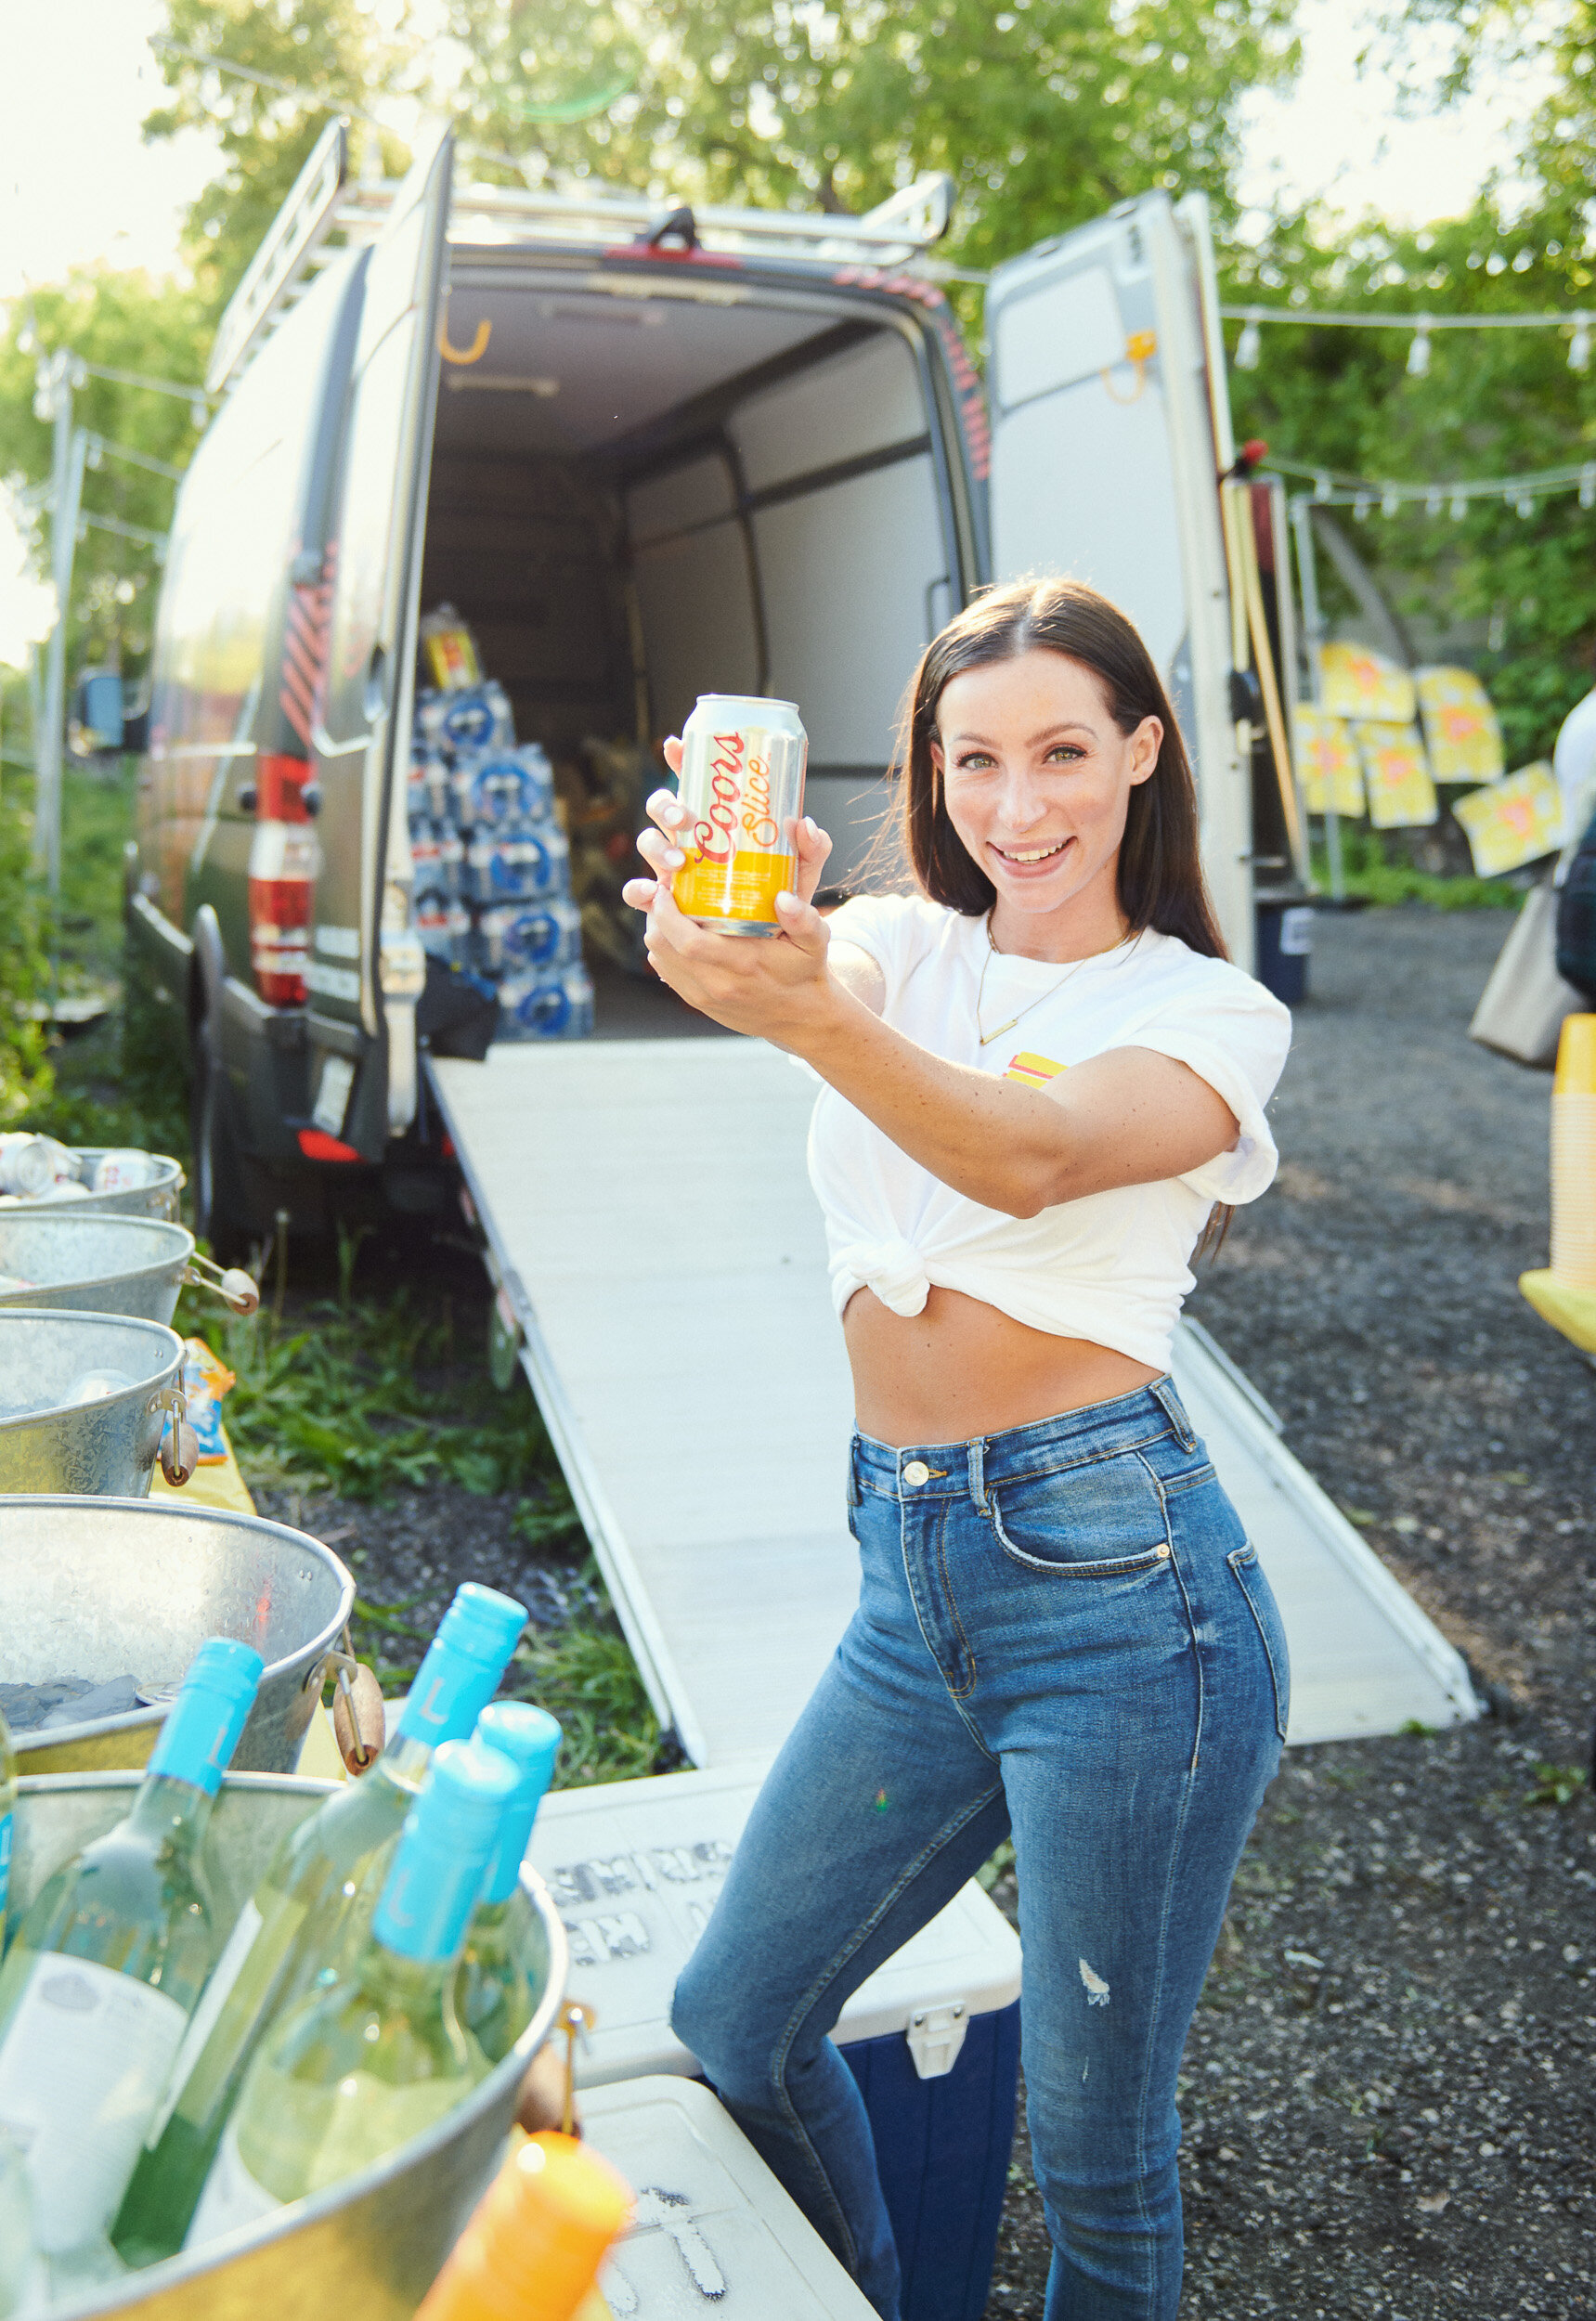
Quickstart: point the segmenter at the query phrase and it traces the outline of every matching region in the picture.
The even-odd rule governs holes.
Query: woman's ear
[[[1133,787],[1148,781],[1156,769],[1164,732],[1162,722],[1158,717],[1150,715],[1144,719],[1130,737],[1131,767],[1129,780]]]

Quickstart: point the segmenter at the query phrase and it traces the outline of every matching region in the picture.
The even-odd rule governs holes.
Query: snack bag
[[[444,603],[422,618],[418,627],[424,655],[435,685],[446,693],[475,686],[481,682],[480,665],[474,638],[465,622],[451,604]]]
[[[221,1424],[218,1404],[235,1382],[235,1376],[202,1340],[191,1337],[185,1340],[179,1382],[188,1403],[188,1418],[199,1443],[199,1465],[225,1465],[229,1450]],[[173,1422],[168,1415],[162,1437],[170,1433]]]

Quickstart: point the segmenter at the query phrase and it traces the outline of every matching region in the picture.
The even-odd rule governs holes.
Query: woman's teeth
[[[1070,842],[1070,838],[1066,836],[1051,846],[1027,850],[1002,848],[994,846],[994,849],[1007,860],[1019,864],[1032,864],[1061,852]]]

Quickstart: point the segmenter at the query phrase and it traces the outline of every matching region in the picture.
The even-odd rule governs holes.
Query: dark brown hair
[[[1068,578],[1021,581],[986,590],[942,629],[924,653],[905,702],[897,767],[902,773],[900,835],[916,882],[931,900],[969,917],[984,915],[996,900],[993,884],[970,856],[953,825],[931,751],[941,694],[954,676],[1044,648],[1091,669],[1102,686],[1111,717],[1127,736],[1149,715],[1161,721],[1162,738],[1152,775],[1131,792],[1118,865],[1118,901],[1133,935],[1148,928],[1177,937],[1202,956],[1227,957],[1207,890],[1200,862],[1197,799],[1189,759],[1169,701],[1147,646],[1130,619],[1093,587]]]

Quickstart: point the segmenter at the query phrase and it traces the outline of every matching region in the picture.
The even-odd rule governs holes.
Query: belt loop
[[[984,1441],[978,1437],[968,1445],[969,1485],[971,1495],[978,1511],[984,1516],[989,1512],[984,1480]]]
[[[858,1479],[858,1453],[859,1438],[856,1433],[850,1439],[849,1456],[848,1503],[850,1508],[857,1509],[862,1503],[862,1495]]]
[[[1190,1453],[1197,1447],[1197,1437],[1185,1410],[1172,1379],[1167,1374],[1151,1382],[1150,1390],[1164,1410],[1183,1448]]]

